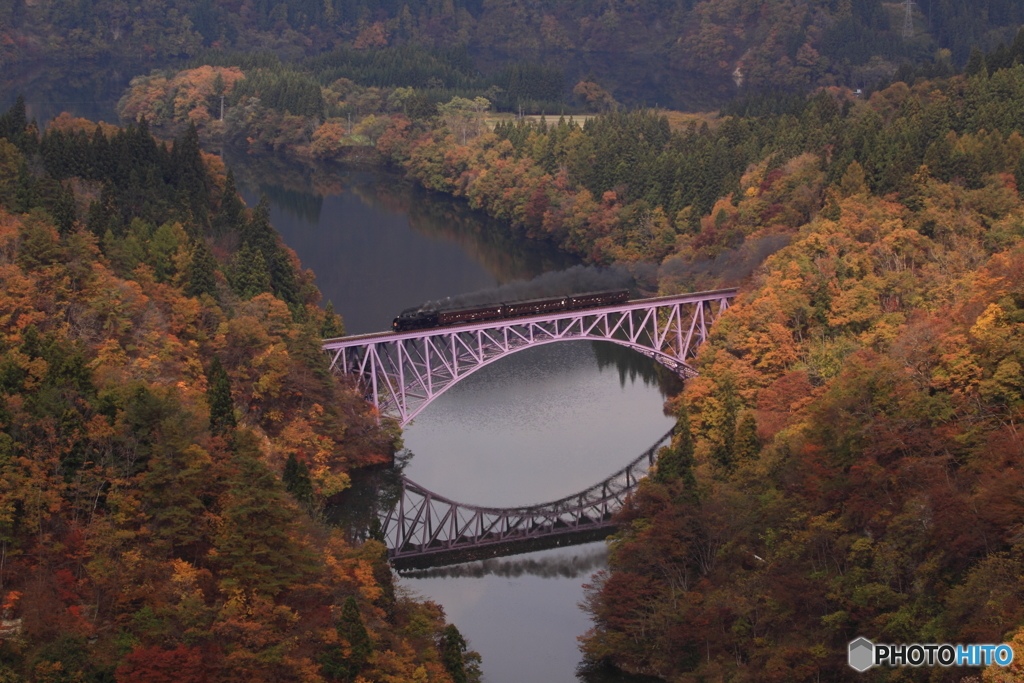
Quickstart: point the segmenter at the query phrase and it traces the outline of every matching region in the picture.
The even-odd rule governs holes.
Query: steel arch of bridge
[[[382,413],[394,416],[403,428],[434,400],[457,382],[483,367],[525,348],[569,340],[601,340],[623,345],[650,357],[683,377],[692,377],[697,373],[688,363],[707,336],[711,324],[729,305],[737,289],[714,291],[636,300],[624,304],[396,333],[379,333],[325,340],[321,348],[331,356],[331,370],[357,375],[369,399]]]
[[[613,526],[611,516],[623,506],[627,495],[648,472],[655,462],[659,448],[671,438],[674,428],[660,438],[653,446],[613,475],[581,492],[552,502],[518,508],[493,508],[461,504],[432,492],[403,477],[402,494],[396,506],[385,515],[382,525],[390,559],[399,560],[574,533]]]

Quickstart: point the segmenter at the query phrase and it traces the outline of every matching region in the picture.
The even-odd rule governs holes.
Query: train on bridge
[[[397,332],[438,327],[463,323],[471,323],[546,313],[566,311],[625,303],[630,299],[628,290],[595,292],[482,306],[467,307],[454,309],[407,309],[393,319],[393,330]]]

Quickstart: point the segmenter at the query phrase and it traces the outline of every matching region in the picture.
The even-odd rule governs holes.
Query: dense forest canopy
[[[268,221],[267,202],[247,210],[218,158],[202,153],[194,126],[170,144],[154,140],[145,122],[124,129],[61,116],[41,136],[20,102],[0,117],[0,633],[0,680],[41,682],[388,681],[466,681],[475,678],[474,655],[438,606],[397,595],[380,536],[358,543],[322,523],[324,501],[348,487],[353,469],[391,461],[397,434],[351,386],[341,384],[328,372],[319,339],[343,333],[340,317],[320,307],[317,288]]]
[[[893,71],[900,63],[949,59],[955,66],[967,63],[972,46],[987,50],[1010,41],[1024,20],[1024,8],[1015,0],[925,0],[914,4],[911,25],[907,31],[902,4],[868,0],[831,0],[750,2],[746,0],[614,0],[596,4],[562,0],[538,4],[512,0],[437,0],[421,3],[362,0],[287,0],[283,2],[218,0],[156,0],[131,7],[108,0],[4,0],[0,5],[0,64],[51,56],[74,59],[131,55],[156,65],[172,58],[194,56],[209,48],[248,52],[270,50],[289,60],[342,48],[369,53],[388,46],[465,47],[512,56],[533,53],[544,67],[557,69],[568,52],[643,54],[655,63],[666,63],[672,72],[694,71],[709,76],[734,79],[749,86],[798,88],[834,84],[862,87]]]

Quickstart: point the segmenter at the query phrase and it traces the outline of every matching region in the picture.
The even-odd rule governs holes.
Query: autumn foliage
[[[657,470],[620,514],[621,530],[612,543],[611,570],[590,583],[587,605],[595,626],[582,641],[586,657],[674,680],[739,679],[761,681],[849,680],[860,676],[846,666],[846,643],[861,635],[882,642],[1008,642],[1024,623],[1020,521],[1024,442],[1020,427],[1024,405],[1024,208],[1016,177],[1022,147],[1018,119],[1001,118],[1021,105],[1019,94],[997,96],[991,88],[1024,77],[1020,67],[985,78],[894,87],[876,94],[847,124],[855,129],[869,124],[889,144],[886,156],[868,140],[845,150],[838,130],[822,139],[838,157],[848,153],[841,170],[821,156],[751,164],[739,182],[740,197],[716,203],[696,239],[731,227],[748,236],[793,225],[790,244],[765,260],[715,327],[697,360],[699,374],[674,404],[684,416],[673,449],[662,454]],[[907,670],[899,680],[962,680],[968,670]],[[673,453],[684,446],[692,435],[692,464]],[[992,668],[984,680],[1010,680],[1008,672]],[[947,113],[946,131],[934,129],[934,114]],[[969,102],[983,102],[989,118],[982,117]]]
[[[16,146],[0,139],[18,181],[0,212],[0,588],[3,629],[0,639],[0,676],[3,680],[157,682],[388,680],[450,681],[435,642],[445,624],[438,607],[395,596],[382,543],[353,544],[312,518],[328,497],[346,488],[352,469],[389,460],[395,436],[351,387],[339,384],[327,370],[318,344],[324,329],[338,332],[340,321],[316,306],[317,290],[267,221],[266,206],[245,210],[227,177],[199,150],[195,129],[168,146],[151,139],[144,125],[116,131],[64,119],[41,140],[20,135]],[[331,654],[356,647],[340,624],[355,621],[363,628],[359,664],[340,675],[328,665]],[[240,280],[239,243],[265,263],[266,289],[254,293]],[[17,174],[26,156],[43,172]],[[17,107],[0,122],[24,121],[24,110]],[[287,462],[294,462],[291,479],[281,481]]]

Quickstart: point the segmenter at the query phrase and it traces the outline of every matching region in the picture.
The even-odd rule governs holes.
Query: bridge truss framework
[[[363,387],[369,400],[384,414],[392,416],[404,427],[435,399],[460,380],[482,368],[511,354],[530,347],[568,340],[601,340],[627,346],[655,360],[684,378],[695,376],[696,372],[688,362],[706,338],[711,325],[728,307],[737,289],[715,291],[637,300],[618,305],[396,333],[380,333],[325,340],[322,348],[330,355],[332,371],[354,375]]]
[[[649,449],[613,475],[581,492],[552,502],[518,508],[493,508],[461,504],[432,492],[403,477],[401,496],[396,506],[384,516],[382,525],[390,559],[397,561],[560,535],[566,535],[613,526],[611,518],[623,505],[627,496],[655,463],[659,449],[670,440],[674,430],[670,430]]]

